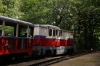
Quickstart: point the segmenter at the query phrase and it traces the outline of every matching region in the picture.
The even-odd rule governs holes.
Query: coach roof
[[[2,21],[15,23],[18,24],[26,25],[33,26],[33,24],[29,22],[24,21],[11,18],[2,16],[0,16],[0,20]]]

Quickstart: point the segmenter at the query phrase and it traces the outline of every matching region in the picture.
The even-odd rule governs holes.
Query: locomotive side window
[[[52,29],[49,29],[49,36],[52,36]]]
[[[58,34],[58,30],[56,30],[56,37]]]
[[[60,29],[59,36],[62,36],[62,31]]]
[[[55,35],[56,31],[57,30],[53,30],[53,36],[57,35],[56,34]]]

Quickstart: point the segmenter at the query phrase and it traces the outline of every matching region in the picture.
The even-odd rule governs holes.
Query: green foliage
[[[98,30],[100,23],[99,24],[100,20],[99,18],[100,12],[99,8],[100,9],[99,7],[97,7],[96,3],[98,3],[96,0],[95,2],[92,0],[89,1],[83,0],[81,6],[76,9],[78,9],[77,12],[78,17],[77,20],[76,26],[77,26],[75,30],[75,43],[78,44],[78,47],[83,47],[78,49],[85,50],[90,50],[91,48],[96,49],[100,48],[100,43],[98,41],[99,39],[98,38],[100,35],[98,31]],[[89,2],[90,2],[90,4],[86,3]]]
[[[0,13],[2,13],[0,15],[14,18],[18,19],[19,18],[21,14],[24,14],[19,10],[20,4],[20,0],[0,0],[0,5],[1,3],[0,8],[1,6],[0,10],[1,9]]]
[[[27,21],[37,24],[46,23],[47,21],[47,13],[50,9],[47,7],[48,5],[46,1],[42,0],[41,1],[37,0],[32,0],[24,1],[22,0],[22,3],[20,9],[24,14],[24,16],[23,14],[21,19]]]
[[[5,35],[12,36],[14,36],[14,27],[9,26],[5,26]],[[0,25],[0,30],[2,30],[2,25]]]
[[[12,36],[14,36],[14,28],[10,26],[5,26],[5,35]]]

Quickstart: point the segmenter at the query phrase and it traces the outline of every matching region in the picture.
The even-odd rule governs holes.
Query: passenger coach
[[[32,56],[32,45],[31,40],[33,40],[29,38],[30,33],[32,37],[34,33],[34,29],[33,24],[32,24],[28,22],[23,21],[10,18],[2,16],[0,16],[0,59],[3,58],[18,57],[18,59],[21,55],[21,57],[26,56]]]

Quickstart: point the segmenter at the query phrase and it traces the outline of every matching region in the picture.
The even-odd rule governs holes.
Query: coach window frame
[[[10,35],[6,35],[9,33],[5,32],[5,28],[8,26],[13,28],[13,35],[10,36],[16,36],[16,25],[15,27],[16,23],[13,23],[9,21],[2,21],[2,25],[1,23],[2,27],[1,32],[1,36],[8,36]]]

